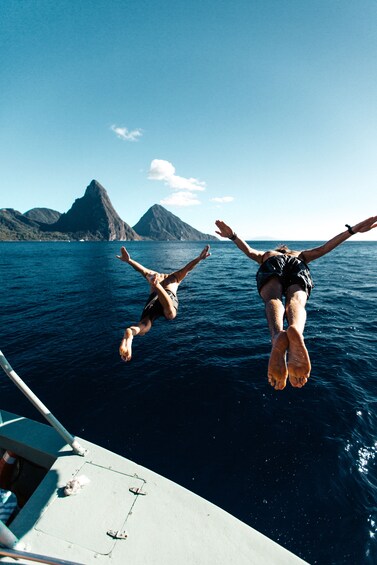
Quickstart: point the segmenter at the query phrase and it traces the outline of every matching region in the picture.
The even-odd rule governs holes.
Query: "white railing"
[[[65,560],[39,554],[31,553],[15,549],[5,549],[0,547],[0,557],[10,557],[14,559],[22,559],[27,561],[41,563],[49,565],[83,565],[85,564]]]
[[[87,452],[79,443],[75,437],[70,434],[31,390],[22,380],[13,369],[1,351],[0,352],[0,366],[12,381],[21,391],[35,407],[46,419],[57,432],[73,450],[77,455],[84,456]]]

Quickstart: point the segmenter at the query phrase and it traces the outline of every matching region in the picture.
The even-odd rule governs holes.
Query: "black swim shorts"
[[[159,317],[164,316],[163,308],[159,300],[158,301],[158,296],[157,292],[152,292],[149,297],[142,312],[140,320],[144,318],[148,317],[152,322]],[[172,291],[165,289],[167,293],[171,299],[176,310],[178,310],[178,299],[176,295]]]
[[[313,282],[309,268],[304,261],[296,257],[288,255],[275,255],[268,258],[260,267],[256,275],[258,292],[260,293],[262,288],[268,280],[275,277],[278,278],[282,285],[283,289],[284,296],[289,286],[297,284],[306,292],[308,299],[313,287]]]

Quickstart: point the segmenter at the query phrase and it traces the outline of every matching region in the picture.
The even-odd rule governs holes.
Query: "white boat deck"
[[[20,549],[25,548],[29,551],[89,565],[223,565],[297,565],[306,563],[266,537],[209,502],[155,473],[105,449],[80,439],[80,444],[88,450],[86,457],[76,456],[51,427],[0,411],[0,446],[11,449],[32,461],[50,468],[45,478],[9,528],[20,540]],[[65,497],[62,491],[68,481],[83,474],[91,481],[76,495]],[[107,534],[109,530],[127,533],[127,539],[115,539]],[[12,558],[0,558],[0,563],[16,563]],[[147,494],[134,494],[131,489],[139,489]],[[25,565],[30,562],[21,559],[16,562]]]

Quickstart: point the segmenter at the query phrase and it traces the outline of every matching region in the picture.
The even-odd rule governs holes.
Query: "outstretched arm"
[[[312,249],[301,251],[300,256],[307,263],[319,258],[328,253],[355,234],[358,233],[363,233],[371,230],[377,227],[377,216],[373,216],[353,226],[347,226],[347,230],[339,234],[320,246]]]
[[[261,263],[264,252],[251,248],[246,242],[239,237],[237,235],[226,223],[217,219],[215,223],[217,227],[216,233],[220,235],[221,237],[231,239],[243,253],[244,253],[251,259],[259,263]]]
[[[197,257],[191,261],[181,269],[173,273],[178,283],[179,284],[196,265],[201,261],[205,259],[210,256],[210,251],[209,253],[210,246],[206,245],[198,257]]]
[[[144,266],[137,262],[132,259],[131,259],[130,255],[124,246],[121,249],[121,256],[117,255],[117,258],[124,262],[125,262],[131,265],[135,270],[141,274],[146,278],[149,275],[155,274],[155,271],[153,271],[144,267]]]

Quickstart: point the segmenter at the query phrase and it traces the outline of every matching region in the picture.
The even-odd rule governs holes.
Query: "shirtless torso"
[[[274,250],[260,251],[249,246],[247,242],[237,236],[233,229],[220,219],[216,221],[217,232],[221,237],[231,239],[239,249],[249,258],[255,261],[260,265],[257,275],[257,284],[260,295],[264,302],[267,321],[270,330],[272,345],[268,369],[268,379],[271,385],[277,390],[283,389],[286,385],[288,374],[290,383],[295,387],[303,387],[309,378],[311,366],[309,356],[304,341],[303,335],[306,318],[305,304],[313,285],[308,265],[312,261],[317,259],[328,253],[356,233],[364,233],[377,227],[377,216],[373,216],[353,226],[346,224],[347,230],[342,232],[318,247],[301,251],[293,251],[283,244]],[[288,328],[284,328],[285,319],[288,323]],[[286,361],[288,353],[288,366]],[[281,300],[285,297],[285,303]]]
[[[140,321],[126,328],[124,335],[119,348],[119,352],[123,361],[130,361],[132,356],[132,342],[135,335],[141,336],[146,334],[152,327],[154,320],[162,316],[167,320],[172,320],[177,316],[178,304],[177,292],[180,284],[190,271],[200,262],[210,256],[209,245],[206,245],[200,254],[180,269],[172,273],[168,274],[159,273],[146,267],[132,259],[125,247],[121,247],[121,253],[117,258],[124,262],[129,264],[132,268],[138,272],[149,282],[150,290],[150,295],[141,315]]]
[[[261,259],[261,264],[262,264],[271,257],[280,255],[296,257],[301,260],[305,261],[304,257],[302,257],[302,252],[296,251],[281,252],[276,250],[269,250],[265,252],[264,252]]]
[[[159,282],[162,287],[166,290],[170,291],[176,295],[177,293],[178,287],[180,283],[175,273],[167,274],[158,273],[154,273],[146,276],[150,284],[150,293],[155,292],[155,282],[152,283],[151,280],[155,281],[155,275],[158,275]]]

